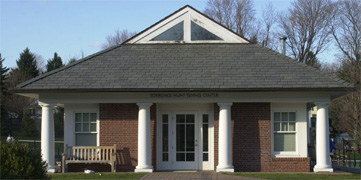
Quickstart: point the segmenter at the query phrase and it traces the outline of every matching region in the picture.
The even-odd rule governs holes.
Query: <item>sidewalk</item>
[[[181,172],[155,172],[147,174],[140,179],[141,180],[153,180],[157,179],[162,180],[169,179],[176,180],[191,179],[202,180],[200,179],[209,180],[223,179],[230,180],[262,180],[264,179],[236,176],[228,175],[211,171],[183,171]]]

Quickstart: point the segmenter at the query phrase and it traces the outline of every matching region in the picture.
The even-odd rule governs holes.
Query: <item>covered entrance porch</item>
[[[44,144],[42,146],[43,157],[48,163],[49,171],[53,168],[54,161],[53,134],[54,129],[52,112],[55,104],[62,104],[65,108],[65,123],[66,133],[65,142],[69,145],[75,146],[78,140],[87,137],[95,137],[94,142],[98,146],[117,144],[117,172],[126,166],[126,171],[151,172],[155,170],[214,170],[218,172],[251,171],[281,171],[273,167],[283,168],[289,161],[298,161],[292,164],[296,170],[301,163],[305,163],[302,167],[307,167],[307,150],[304,145],[308,142],[304,139],[306,132],[306,103],[311,102],[315,99],[321,99],[319,94],[312,95],[305,93],[297,93],[299,98],[289,98],[289,96],[295,97],[295,93],[219,93],[214,97],[171,98],[159,97],[153,97],[151,93],[98,95],[63,94],[59,97],[51,96],[43,96],[42,102],[43,112],[42,135]],[[317,131],[323,134],[318,141],[327,141],[327,102],[323,101],[318,121],[323,124],[317,125]],[[317,154],[319,158],[317,164],[326,166],[315,170],[329,171],[329,163],[325,157],[328,153],[326,143],[323,148],[318,148]],[[277,124],[283,128],[284,118],[280,119],[272,116],[282,114],[289,116],[286,128],[294,134],[290,136],[279,134],[281,130],[273,129]],[[274,141],[277,132],[277,138],[286,137],[284,143],[295,137],[293,147],[287,147]],[[81,132],[84,128],[77,130],[77,125],[81,123],[83,127],[89,124],[89,132]],[[284,148],[289,148],[293,152],[286,152]],[[201,93],[183,93],[187,94],[203,94]],[[247,149],[251,145],[253,149]]]

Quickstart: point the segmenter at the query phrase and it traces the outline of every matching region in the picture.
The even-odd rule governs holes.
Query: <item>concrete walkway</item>
[[[160,180],[164,180],[168,179],[177,180],[190,179],[199,180],[204,179],[204,180],[208,179],[213,180],[219,179],[234,180],[261,180],[263,179],[255,178],[244,177],[238,176],[228,175],[211,171],[184,171],[180,172],[155,172],[147,174],[140,179],[141,180],[156,180],[154,179]]]

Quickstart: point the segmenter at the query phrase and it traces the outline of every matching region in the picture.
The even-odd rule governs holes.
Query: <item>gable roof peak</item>
[[[249,43],[249,41],[205,15],[189,5],[185,5],[185,6],[178,10],[161,20],[124,42],[123,44],[146,44],[169,43]]]

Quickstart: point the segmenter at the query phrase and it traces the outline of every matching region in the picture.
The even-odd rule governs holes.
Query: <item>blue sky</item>
[[[110,0],[25,0],[0,0],[0,51],[5,61],[4,65],[8,67],[16,67],[16,61],[19,57],[19,54],[27,47],[33,52],[42,56],[45,61],[53,57],[54,52],[57,52],[66,63],[72,57],[80,58],[82,50],[86,56],[90,55],[101,50],[100,45],[105,42],[106,35],[114,34],[115,29],[127,29],[131,31],[139,32],[184,6],[188,4],[202,12],[205,8],[207,0]],[[273,2],[274,7],[278,10],[286,10],[290,5],[290,0],[278,0]],[[255,0],[255,7],[259,16],[263,7],[270,1],[266,0]]]

